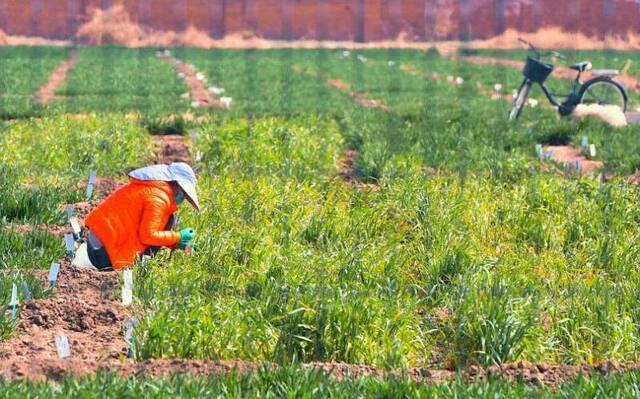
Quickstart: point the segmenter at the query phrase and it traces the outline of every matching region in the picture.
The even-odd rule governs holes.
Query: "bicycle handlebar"
[[[521,38],[518,38],[518,41],[528,46],[528,50],[533,52],[537,55],[537,59],[539,59],[543,57],[544,56],[551,56],[559,58],[564,60],[568,59],[562,53],[555,51],[551,51],[543,53],[536,47],[530,42]]]

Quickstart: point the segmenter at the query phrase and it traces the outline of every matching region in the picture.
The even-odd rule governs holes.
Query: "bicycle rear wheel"
[[[582,87],[578,95],[580,104],[616,105],[624,112],[626,111],[628,98],[625,90],[620,84],[615,81],[605,77],[600,77],[587,81]]]
[[[512,121],[518,119],[526,102],[528,98],[532,83],[527,79],[523,81],[513,102],[511,111],[509,115],[509,120]]]

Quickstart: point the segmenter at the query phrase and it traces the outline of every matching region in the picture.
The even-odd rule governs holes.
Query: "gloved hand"
[[[189,246],[191,242],[195,237],[195,230],[191,228],[185,228],[180,231],[180,242],[178,246],[180,249],[184,249],[188,246]]]

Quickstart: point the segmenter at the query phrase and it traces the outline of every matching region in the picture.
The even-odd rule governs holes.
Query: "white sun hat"
[[[189,165],[183,162],[175,162],[169,165],[155,165],[134,170],[128,174],[131,177],[143,181],[165,181],[170,182],[175,181],[183,190],[188,200],[196,210],[200,211],[200,205],[198,200],[196,187],[197,181],[194,171]]]

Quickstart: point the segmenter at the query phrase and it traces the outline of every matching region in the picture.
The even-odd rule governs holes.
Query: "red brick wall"
[[[481,38],[493,36],[509,26],[528,32],[545,25],[559,26],[571,31],[579,31],[592,35],[637,31],[640,26],[640,4],[630,0],[383,0],[120,0],[126,6],[134,20],[158,30],[182,30],[191,24],[216,37],[239,31],[251,31],[263,37],[285,39],[371,40],[394,39],[402,31],[410,37],[425,38]],[[86,18],[88,7],[108,7],[118,0],[0,0],[0,29],[12,34],[43,36],[53,38],[71,38]]]

